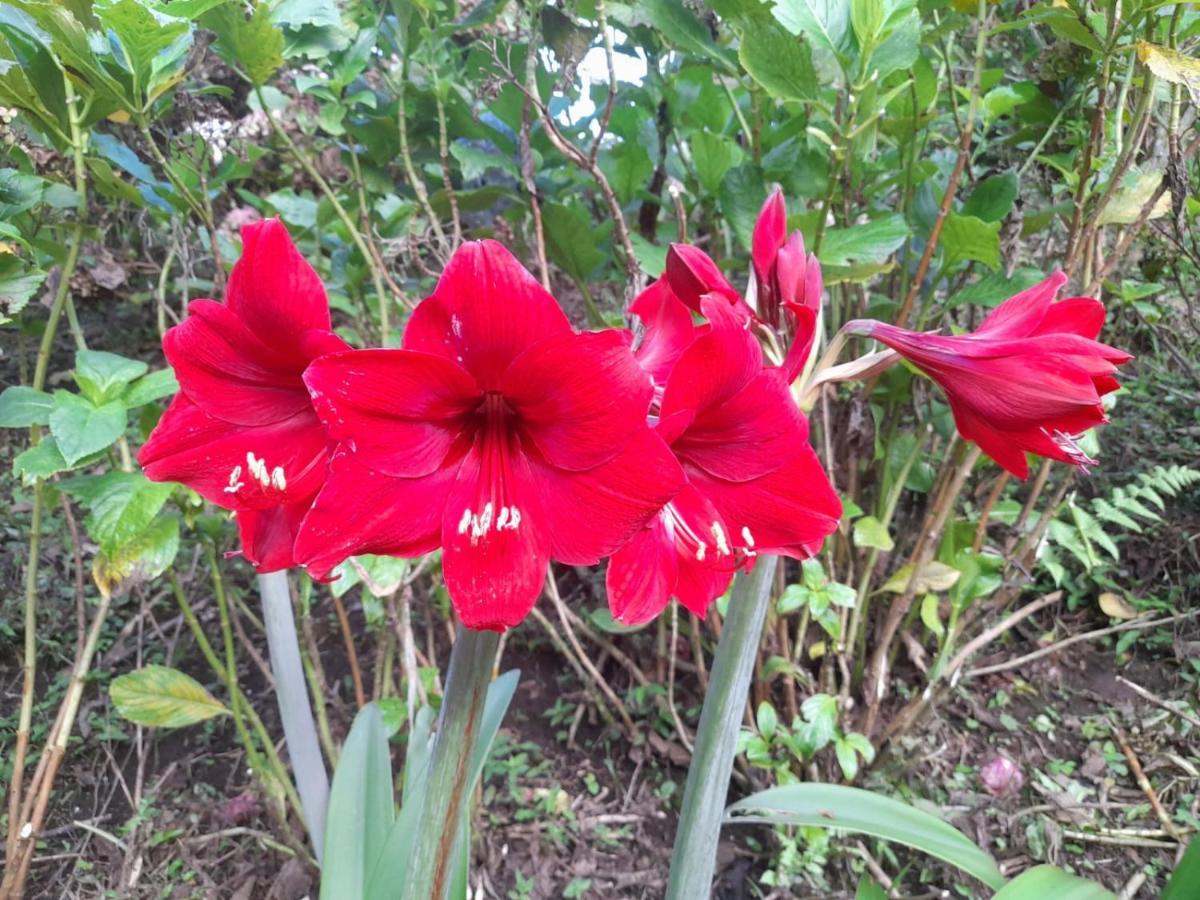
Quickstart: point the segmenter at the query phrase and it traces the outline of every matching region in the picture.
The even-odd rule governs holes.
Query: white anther
[[[510,515],[508,528],[515,531],[519,527],[521,520],[521,514],[517,507],[511,506],[509,509]]]
[[[462,515],[457,528],[458,535],[464,535],[470,526],[472,521],[472,515],[471,510],[468,508],[463,511]]]
[[[747,547],[752,548],[756,545],[753,536],[748,527],[744,526],[741,530],[741,534],[744,542]]]
[[[276,466],[271,473],[271,483],[277,490],[284,491],[287,487],[287,483],[284,471],[281,466]]]
[[[507,527],[509,515],[509,508],[505,506],[501,506],[496,525],[497,530],[502,530]]]
[[[494,510],[494,506],[490,500],[477,516],[473,516],[471,522],[471,539],[473,543],[488,532],[492,525]]]
[[[730,555],[731,551],[727,538],[723,529],[719,522],[714,521],[711,526],[710,530],[714,538],[719,555]]]
[[[706,554],[706,545],[703,543],[699,543],[696,552],[695,556],[697,561],[704,561]]]

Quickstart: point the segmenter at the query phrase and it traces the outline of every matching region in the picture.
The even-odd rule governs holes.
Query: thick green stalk
[[[737,740],[759,642],[767,611],[778,558],[764,555],[751,573],[737,576],[709,681],[688,776],[671,862],[666,900],[699,900],[710,896],[719,838],[735,754]]]
[[[477,741],[500,638],[496,632],[471,630],[460,626],[452,651],[435,742],[429,764],[421,820],[422,825],[413,848],[410,873],[401,896],[407,900],[441,900],[446,896],[452,877],[461,820],[467,812],[472,751]]]
[[[321,751],[305,679],[286,570],[258,575],[258,582],[263,605],[263,616],[281,720],[297,789],[301,800],[306,824],[318,862],[322,859],[325,821],[329,792],[329,782]]]

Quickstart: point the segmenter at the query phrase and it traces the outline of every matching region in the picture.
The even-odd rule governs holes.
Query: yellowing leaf
[[[174,728],[193,724],[218,715],[228,714],[228,710],[191,677],[175,669],[158,665],[150,665],[114,679],[109,688],[110,697],[119,714],[129,721],[145,726]]]
[[[1112,618],[1123,619],[1132,619],[1138,615],[1137,611],[1119,594],[1112,592],[1102,592],[1098,598],[1099,605],[1104,613]]]
[[[1140,40],[1137,43],[1137,56],[1157,77],[1172,83],[1183,85],[1188,91],[1194,102],[1200,102],[1200,60],[1188,56],[1172,49]]]
[[[915,581],[915,593],[920,594],[948,590],[959,580],[961,573],[949,565],[935,560],[928,563],[922,568]],[[905,592],[913,575],[914,567],[910,562],[899,570],[882,586],[881,591],[901,594]]]
[[[812,644],[809,649],[809,658],[812,660],[816,660],[822,658],[825,654],[827,649],[824,641],[819,641]]]
[[[1136,174],[1122,185],[1102,211],[1098,221],[1100,225],[1113,224],[1132,224],[1139,216],[1143,207],[1149,200],[1159,186],[1163,177],[1161,172],[1152,171]],[[1171,207],[1170,192],[1164,192],[1153,208],[1149,218],[1155,219],[1167,214]]]

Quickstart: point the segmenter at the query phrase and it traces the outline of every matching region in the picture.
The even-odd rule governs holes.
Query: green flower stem
[[[258,581],[263,607],[263,617],[280,714],[297,790],[299,794],[306,824],[318,862],[322,860],[325,820],[329,794],[329,781],[321,751],[304,674],[286,570],[258,575]]]
[[[407,900],[443,900],[451,882],[461,819],[466,814],[472,751],[477,741],[500,638],[497,632],[471,630],[460,626],[452,651],[435,742],[429,764],[419,833],[414,844],[409,878],[401,894]]]
[[[698,729],[672,856],[666,900],[694,900],[709,897],[737,740],[759,642],[767,612],[778,558],[764,555],[751,573],[737,576],[713,666]]]

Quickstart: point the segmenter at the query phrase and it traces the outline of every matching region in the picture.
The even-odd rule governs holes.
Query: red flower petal
[[[784,245],[787,239],[787,218],[785,201],[781,190],[777,186],[764,202],[755,224],[752,239],[752,259],[759,291],[767,284],[778,252]]]
[[[656,434],[643,427],[616,457],[590,470],[579,472],[564,471],[549,464],[534,452],[528,454],[528,470],[542,499],[540,523],[549,543],[552,558],[573,565],[592,565],[613,552],[632,536],[682,488],[684,481],[682,471],[670,450]]]
[[[606,587],[610,610],[614,618],[627,625],[639,625],[651,620],[666,608],[674,591],[678,573],[678,553],[660,515],[655,517],[611,556],[606,575]]]
[[[767,369],[760,372],[741,390],[723,403],[706,406],[696,416],[686,431],[673,443],[672,448],[679,458],[704,469],[716,477],[736,481],[743,481],[762,476],[786,463],[797,446],[806,442],[808,437],[807,422],[793,400],[783,375],[779,369]]]
[[[643,337],[634,355],[639,365],[649,374],[656,385],[663,385],[680,356],[695,337],[696,329],[690,311],[671,291],[665,278],[661,278],[636,297],[628,310],[640,319],[644,327]]]
[[[525,456],[520,452],[514,435],[494,425],[481,431],[463,462],[445,504],[442,519],[443,572],[452,603],[466,628],[502,631],[521,622],[542,592],[551,553],[540,513],[543,507],[559,501],[553,490],[532,476]]]
[[[661,406],[660,434],[669,442],[675,440],[702,410],[722,405],[746,386],[762,369],[762,352],[757,342],[747,329],[748,320],[738,310],[715,297],[706,297],[702,303],[702,312],[711,322],[710,330],[696,338],[679,359],[666,385]]]
[[[817,316],[813,309],[802,306],[785,305],[792,319],[793,338],[781,368],[786,380],[790,384],[802,373],[815,344]]]
[[[406,328],[403,343],[405,348],[443,356],[465,367],[485,390],[496,390],[510,363],[533,343],[571,333],[571,326],[556,302],[502,245],[490,240],[463,244],[449,261],[433,294],[422,302],[413,313]]]
[[[347,557],[367,553],[405,557],[418,556],[436,549],[440,542],[442,515],[447,496],[459,471],[457,461],[420,478],[395,478],[373,471],[346,449],[340,448],[330,464],[328,479],[304,520],[295,544],[295,558],[320,580]]]
[[[714,261],[700,249],[686,244],[676,243],[670,245],[667,256],[665,276],[673,293],[692,310],[701,311],[701,298],[708,294],[716,294],[735,304],[742,302],[740,295],[725,278]]]
[[[585,472],[571,472],[551,466],[535,452],[528,453],[528,463],[541,493],[541,523],[550,543],[552,558],[571,565],[595,565],[636,533],[684,484],[683,472],[668,446],[648,428],[643,428],[615,458]]]
[[[360,456],[362,464],[385,475],[409,477],[425,476],[441,466],[454,443],[471,425],[468,417],[479,407],[483,396],[469,372],[441,356],[408,350],[375,349],[350,351],[319,358],[303,373],[314,407],[332,436]]]
[[[226,292],[226,302],[230,310],[263,340],[285,346],[298,340],[304,332],[312,330],[330,330],[331,323],[327,296],[318,275],[298,251],[283,224],[276,218],[246,225],[242,230],[243,253],[230,275]]]
[[[981,336],[994,337],[1023,337],[1032,333],[1041,323],[1058,292],[1068,280],[1066,275],[1060,271],[1049,276],[1041,282],[1015,295],[993,310],[983,321],[975,333]]]
[[[183,394],[176,395],[137,458],[150,480],[181,482],[219,506],[233,510],[258,509],[306,500],[314,495],[325,478],[329,439],[316,416],[309,408],[289,418],[263,426],[237,426],[208,415]],[[247,454],[261,460],[269,482],[264,487],[250,470]],[[284,480],[272,483],[270,478],[278,467]]]
[[[257,510],[244,510],[237,513],[236,518],[244,557],[261,573],[283,570],[297,565],[292,548],[302,519],[309,509],[309,501],[297,504],[278,506]]]
[[[1011,435],[992,427],[961,403],[955,403],[952,399],[950,404],[958,431],[964,438],[975,442],[983,452],[1004,469],[1022,481],[1028,477],[1029,468],[1025,450],[1014,441]]]
[[[285,355],[259,340],[230,309],[212,300],[197,300],[189,305],[189,318],[166,333],[163,343],[164,353],[175,370],[183,392],[210,414],[229,422],[245,425],[262,425],[286,419],[308,408],[310,403],[299,376],[308,360],[301,357]]]
[[[653,386],[630,352],[628,335],[611,329],[605,332],[565,336],[539,343],[516,358],[501,382],[501,393],[520,420],[522,432],[532,440],[551,465],[570,470],[589,469],[614,457],[627,443],[635,431],[644,430]]]
[[[728,589],[734,573],[731,568],[721,569],[681,557],[679,562],[674,594],[675,598],[687,609],[701,618],[705,617],[708,607]]]
[[[740,545],[761,552],[774,552],[807,557],[803,544],[818,543],[835,530],[842,513],[841,504],[815,454],[809,446],[800,446],[786,464],[768,475],[746,482],[733,482],[717,479],[699,470],[688,469],[688,478],[720,513],[732,538]]]

